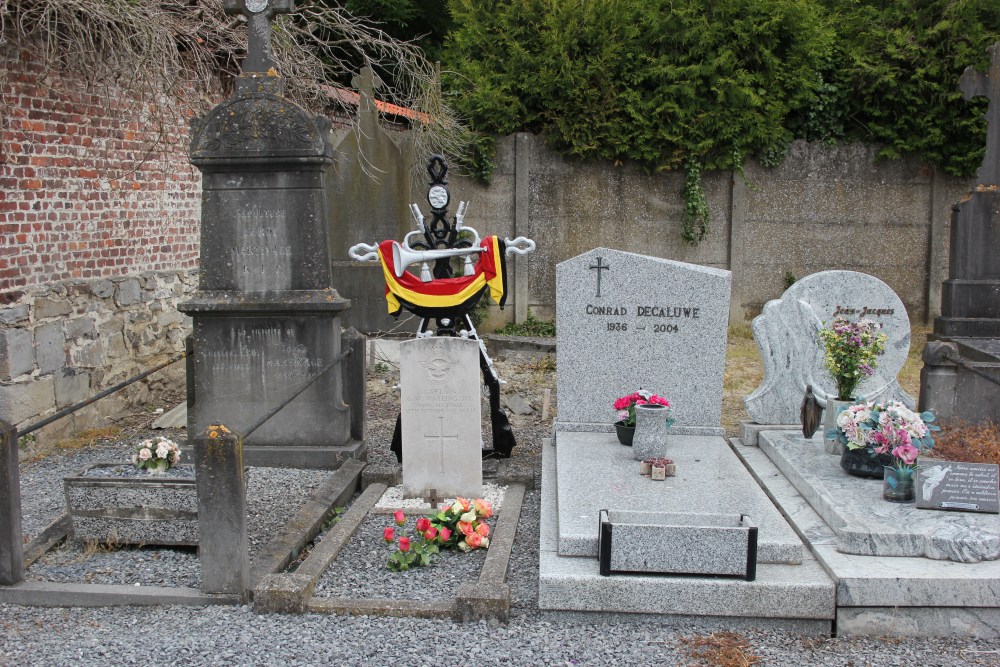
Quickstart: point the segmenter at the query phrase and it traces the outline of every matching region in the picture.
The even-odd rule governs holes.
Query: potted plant
[[[837,421],[840,443],[845,447],[841,459],[841,467],[849,474],[857,476],[886,479],[887,469],[892,469],[896,480],[909,480],[910,494],[912,500],[912,472],[918,457],[922,451],[933,447],[934,442],[931,433],[941,429],[932,423],[935,418],[931,412],[917,413],[907,408],[897,400],[886,403],[869,402],[850,406],[841,412]],[[897,483],[885,482],[893,486]]]
[[[837,415],[848,405],[854,402],[857,388],[862,380],[872,375],[878,364],[878,356],[884,353],[887,336],[880,331],[881,323],[865,318],[853,323],[842,316],[837,316],[825,327],[819,331],[819,338],[824,348],[824,365],[835,382],[837,399],[829,398],[825,409],[824,424],[824,440],[826,452],[833,454],[841,454],[836,429]]]
[[[613,405],[616,416],[615,424],[617,437],[622,445],[632,446],[637,420],[637,415],[636,411],[639,406],[650,405],[660,406],[667,409],[664,415],[668,427],[674,422],[669,413],[670,403],[665,398],[641,389],[635,392],[616,399]]]
[[[198,546],[197,495],[194,467],[189,464],[177,465],[182,455],[178,444],[164,436],[145,440],[136,445],[131,463],[100,463],[89,465],[76,475],[63,478],[67,507],[72,519],[74,536],[77,540],[107,543],[145,545],[175,545]]]

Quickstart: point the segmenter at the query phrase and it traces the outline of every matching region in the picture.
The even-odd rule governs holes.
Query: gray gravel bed
[[[416,567],[400,573],[388,569],[387,560],[397,547],[384,542],[383,531],[386,526],[394,526],[397,537],[405,534],[413,538],[416,532],[413,528],[417,515],[409,516],[403,528],[396,527],[391,515],[369,515],[361,524],[330,566],[317,582],[314,595],[318,597],[346,597],[358,599],[378,599],[383,598],[399,600],[444,601],[452,599],[460,584],[477,581],[487,554],[482,549],[467,553],[450,550],[442,550],[433,556],[430,566]],[[495,518],[487,522],[495,528]]]
[[[103,466],[92,467],[86,471],[84,477],[143,478],[158,479],[194,479],[196,475],[193,464],[179,464],[160,474],[150,472],[144,469],[140,469],[131,464],[121,464],[107,467]]]
[[[200,587],[200,568],[196,549],[180,547],[126,547],[117,549],[82,545],[71,539],[48,552],[27,570],[26,579],[38,581],[182,587]],[[308,497],[330,475],[330,471],[255,467],[248,470],[247,497],[247,523],[249,550],[251,561],[304,503]],[[77,473],[88,464],[114,461],[113,455],[121,451],[121,447],[96,447],[75,452],[62,461],[56,457],[22,467],[21,491],[26,535],[34,534],[65,509],[62,476]]]
[[[682,639],[703,636],[726,627],[670,619],[584,618],[539,613],[537,606],[539,494],[534,490],[525,496],[508,575],[513,600],[509,625],[457,624],[447,620],[316,615],[257,615],[248,607],[145,607],[45,609],[0,604],[0,666],[50,667],[100,665],[180,665],[191,667],[222,665],[392,665],[478,665],[612,665],[616,666],[695,665]],[[872,667],[980,665],[1000,666],[1000,640],[909,638],[900,640],[869,638],[825,639],[778,631],[741,631],[751,655],[759,656],[761,666],[783,667],[868,665]],[[93,448],[21,466],[26,535],[35,535],[63,510],[62,476],[77,472],[90,462],[124,460],[131,449],[121,446]],[[254,468],[248,498],[251,514],[250,531],[259,545],[271,538],[268,503],[288,506],[312,478],[302,471],[258,475]],[[373,522],[377,542],[360,551],[349,573],[320,587],[353,585],[363,591],[380,591],[410,579],[390,572],[384,564],[392,550],[381,539],[381,529],[392,520],[385,515]],[[388,395],[369,412],[371,458],[389,464],[388,441],[399,400]],[[146,585],[146,566],[160,575],[171,569],[181,581],[181,560],[194,554],[182,549],[158,549],[139,560],[130,555],[133,578]],[[514,453],[537,470],[540,438],[548,434],[548,425],[534,418],[512,419],[520,443]],[[101,570],[125,569],[115,553],[94,555],[88,565],[94,579],[109,575]],[[527,396],[531,370],[512,371],[499,359],[502,375]],[[442,573],[434,567],[410,571],[416,583],[422,575]],[[450,554],[469,563],[482,554]]]
[[[458,625],[449,621],[405,618],[351,617],[316,615],[255,615],[249,607],[74,609],[31,609],[0,604],[0,665],[71,667],[82,665],[279,665],[431,665],[445,667],[463,665],[693,665],[681,638],[703,636],[708,631],[697,626],[671,628],[664,625],[632,622],[559,623],[529,615],[516,615],[507,626],[493,627],[486,623]],[[960,639],[936,640],[921,638],[889,642],[869,639],[819,640],[775,632],[745,632],[749,653],[761,657],[760,665],[782,667],[868,665],[873,667],[906,666],[997,665],[997,643]]]

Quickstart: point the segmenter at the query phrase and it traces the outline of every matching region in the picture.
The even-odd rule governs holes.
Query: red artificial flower
[[[424,536],[427,541],[432,541],[436,538],[438,534],[438,530],[432,526],[424,532]]]
[[[450,538],[452,534],[452,530],[446,527],[442,527],[440,530],[439,535],[442,542],[447,542]]]
[[[400,551],[405,552],[409,551],[410,547],[410,539],[404,536],[399,539],[399,547]]]
[[[402,510],[398,510],[393,513],[394,520],[398,526],[404,525],[405,521],[405,514]]]
[[[387,542],[393,542],[395,538],[394,535],[394,528],[390,526],[384,528],[383,539]]]
[[[416,521],[416,530],[421,533],[426,532],[431,525],[430,519],[426,517],[422,517]]]

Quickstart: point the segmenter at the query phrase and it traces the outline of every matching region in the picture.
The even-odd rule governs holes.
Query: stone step
[[[836,584],[836,628],[839,636],[856,635],[954,636],[990,639],[1000,637],[1000,561],[961,563],[917,557],[892,557],[848,554],[838,550],[838,535],[769,458],[767,441],[779,434],[760,434],[764,448],[745,446],[737,439],[733,448],[807,543],[812,553]],[[955,513],[924,511],[947,522]],[[863,494],[857,494],[859,504],[876,502]],[[807,443],[799,434],[801,448]],[[796,433],[783,434],[794,440]]]
[[[649,575],[622,575],[600,576],[598,558],[587,555],[568,556],[559,554],[561,516],[568,512],[558,495],[556,446],[547,440],[543,447],[543,464],[540,539],[539,609],[548,612],[581,612],[618,613],[666,615],[679,617],[720,618],[743,624],[749,619],[759,625],[771,622],[795,623],[794,628],[803,632],[829,634],[835,610],[833,584],[814,558],[799,545],[800,564],[758,564],[756,581],[729,578]],[[596,480],[609,479],[607,468],[593,468],[583,481],[585,493],[600,494]],[[561,431],[557,436],[562,456],[572,459],[584,453],[564,443],[573,440]],[[726,457],[722,449],[709,443],[697,442],[707,447],[705,461]],[[692,505],[681,495],[672,497],[673,502]],[[569,485],[571,476],[564,475],[559,482]],[[726,446],[728,457],[736,458]],[[665,482],[649,482],[660,486]],[[593,526],[596,535],[596,514]]]
[[[819,434],[808,440],[795,432],[768,431],[760,433],[758,441],[760,449],[835,532],[838,551],[859,555],[924,557],[961,562],[996,560],[1000,557],[1000,514],[932,511],[917,509],[914,504],[889,503],[882,499],[882,479],[867,479],[849,476],[839,466],[839,457],[826,454]]]

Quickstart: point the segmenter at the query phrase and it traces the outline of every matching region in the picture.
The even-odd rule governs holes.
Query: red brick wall
[[[153,113],[149,104],[138,105],[124,100],[122,92],[92,87],[71,74],[44,71],[26,53],[4,53],[0,65],[4,121],[0,137],[0,293],[57,280],[123,276],[144,271],[188,269],[197,265],[199,236],[200,175],[187,161],[189,108],[175,100],[161,100],[167,113]],[[169,124],[161,130],[158,123],[166,117]]]

